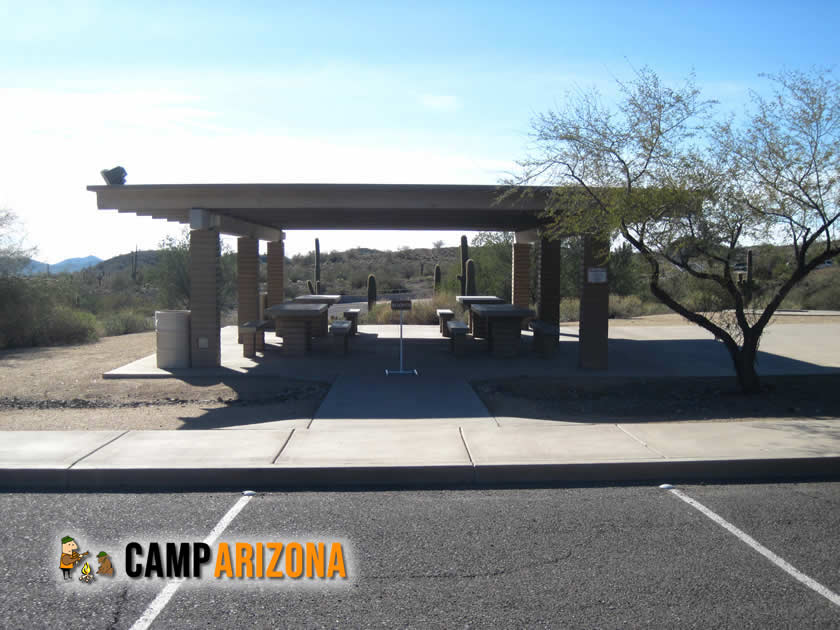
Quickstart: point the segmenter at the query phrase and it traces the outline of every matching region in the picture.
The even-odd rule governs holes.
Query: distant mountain
[[[33,259],[24,267],[22,273],[25,275],[34,275],[46,273],[48,265],[47,264]]]
[[[103,271],[108,274],[124,271],[131,271],[132,267],[132,260],[135,253],[131,253],[119,255],[101,262],[97,263],[97,269]],[[136,252],[137,258],[137,266],[138,270],[156,265],[158,260],[159,254],[158,250],[141,250]]]
[[[64,260],[58,263],[49,265],[40,261],[32,260],[24,269],[24,274],[31,275],[46,273],[48,266],[50,274],[70,273],[90,267],[103,261],[94,255],[81,258],[72,258]]]

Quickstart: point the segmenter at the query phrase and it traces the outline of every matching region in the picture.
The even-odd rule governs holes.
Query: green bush
[[[96,340],[99,334],[99,324],[93,315],[68,305],[69,298],[65,294],[66,282],[60,278],[20,278],[13,277],[0,279],[0,348],[37,346],[78,343]]]
[[[638,296],[634,295],[618,296],[620,295],[609,295],[608,318],[629,318],[641,316],[644,312],[642,300]]]
[[[560,302],[560,322],[579,321],[580,301],[578,298],[563,298]]]
[[[100,321],[104,330],[104,335],[109,336],[121,335],[142,332],[154,329],[154,323],[153,318],[147,316],[140,312],[128,310],[116,312],[100,317]]]
[[[840,310],[840,286],[835,284],[828,286],[822,286],[812,293],[803,298],[802,304],[803,308],[811,310]]]
[[[61,305],[54,307],[47,317],[36,330],[35,345],[56,345],[71,344],[95,341],[99,338],[99,326],[95,316],[90,313]]]

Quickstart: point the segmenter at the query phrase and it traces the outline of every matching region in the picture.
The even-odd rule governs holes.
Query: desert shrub
[[[806,309],[821,310],[840,310],[840,286],[836,284],[821,287],[803,298],[802,303],[802,307]]]
[[[438,321],[436,310],[447,308],[454,310],[457,319],[459,314],[464,312],[459,307],[453,294],[439,294],[433,298],[413,301],[412,310],[403,312],[403,324],[437,325]],[[400,320],[400,312],[391,310],[390,302],[378,302],[371,311],[361,316],[359,324],[398,324]]]
[[[560,302],[560,321],[579,321],[580,302],[579,298],[563,298]]]
[[[105,336],[112,336],[142,332],[154,329],[154,319],[141,312],[129,310],[125,310],[106,315],[100,319]]]
[[[21,347],[79,343],[98,339],[99,325],[94,315],[71,306],[73,300],[68,294],[65,279],[42,277],[33,278],[10,277],[0,279],[0,347]]]
[[[623,296],[617,295],[609,295],[608,318],[630,318],[642,315],[644,311],[642,304],[642,300],[636,295],[627,295]]]
[[[45,320],[41,322],[36,331],[36,342],[32,345],[56,345],[80,343],[97,340],[99,336],[99,324],[93,314],[62,305],[56,305]]]
[[[0,277],[0,347],[22,347],[35,345],[39,323],[47,318],[52,305],[52,301],[47,280],[39,278]]]
[[[840,269],[822,269],[813,272],[793,288],[782,304],[782,308],[798,308],[820,310],[840,310]]]

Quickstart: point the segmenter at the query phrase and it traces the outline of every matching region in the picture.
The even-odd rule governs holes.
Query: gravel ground
[[[473,382],[474,389],[493,415],[564,421],[591,422],[638,422],[700,420],[741,420],[793,418],[840,419],[840,375],[827,375],[767,376],[762,379],[764,390],[763,394],[746,396],[738,392],[735,377],[671,378],[652,379],[624,378],[601,379],[596,383],[580,378],[516,378]]]
[[[761,378],[765,391],[759,396],[744,396],[738,391],[735,377],[715,378],[646,379],[630,378],[601,378],[595,384],[585,374],[579,377],[499,379],[472,383],[476,392],[493,415],[576,422],[637,422],[697,420],[740,420],[802,418],[840,418],[840,375],[796,376],[768,376]],[[610,319],[610,327],[633,327],[693,325],[677,314],[661,314],[628,319]],[[770,325],[803,324],[840,324],[840,315],[803,315],[784,313],[776,316]],[[571,321],[560,326],[575,325]]]
[[[675,326],[679,325],[696,326],[681,316],[674,313],[665,314],[651,315],[626,319],[610,319],[610,326],[619,326],[623,327],[630,326]],[[800,315],[788,313],[781,314],[777,313],[771,320],[771,325],[804,324],[840,323],[840,311],[835,315]],[[560,326],[577,325],[579,322],[561,322]]]
[[[0,430],[132,429],[214,428],[214,424],[261,422],[269,410],[274,419],[311,418],[329,388],[329,384],[291,379],[242,377],[191,379],[130,379],[102,380],[102,373],[155,352],[155,332],[104,338],[95,343],[73,346],[0,350]]]

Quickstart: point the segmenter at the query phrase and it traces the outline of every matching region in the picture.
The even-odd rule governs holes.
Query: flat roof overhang
[[[236,235],[250,235],[268,239],[275,230],[300,229],[491,230],[518,231],[533,229],[539,225],[539,215],[549,199],[552,187],[528,187],[528,193],[499,199],[508,187],[480,185],[290,184],[179,184],[175,185],[90,185],[86,189],[97,194],[97,208],[191,224],[191,210],[200,209],[220,217],[218,228],[220,232]]]

